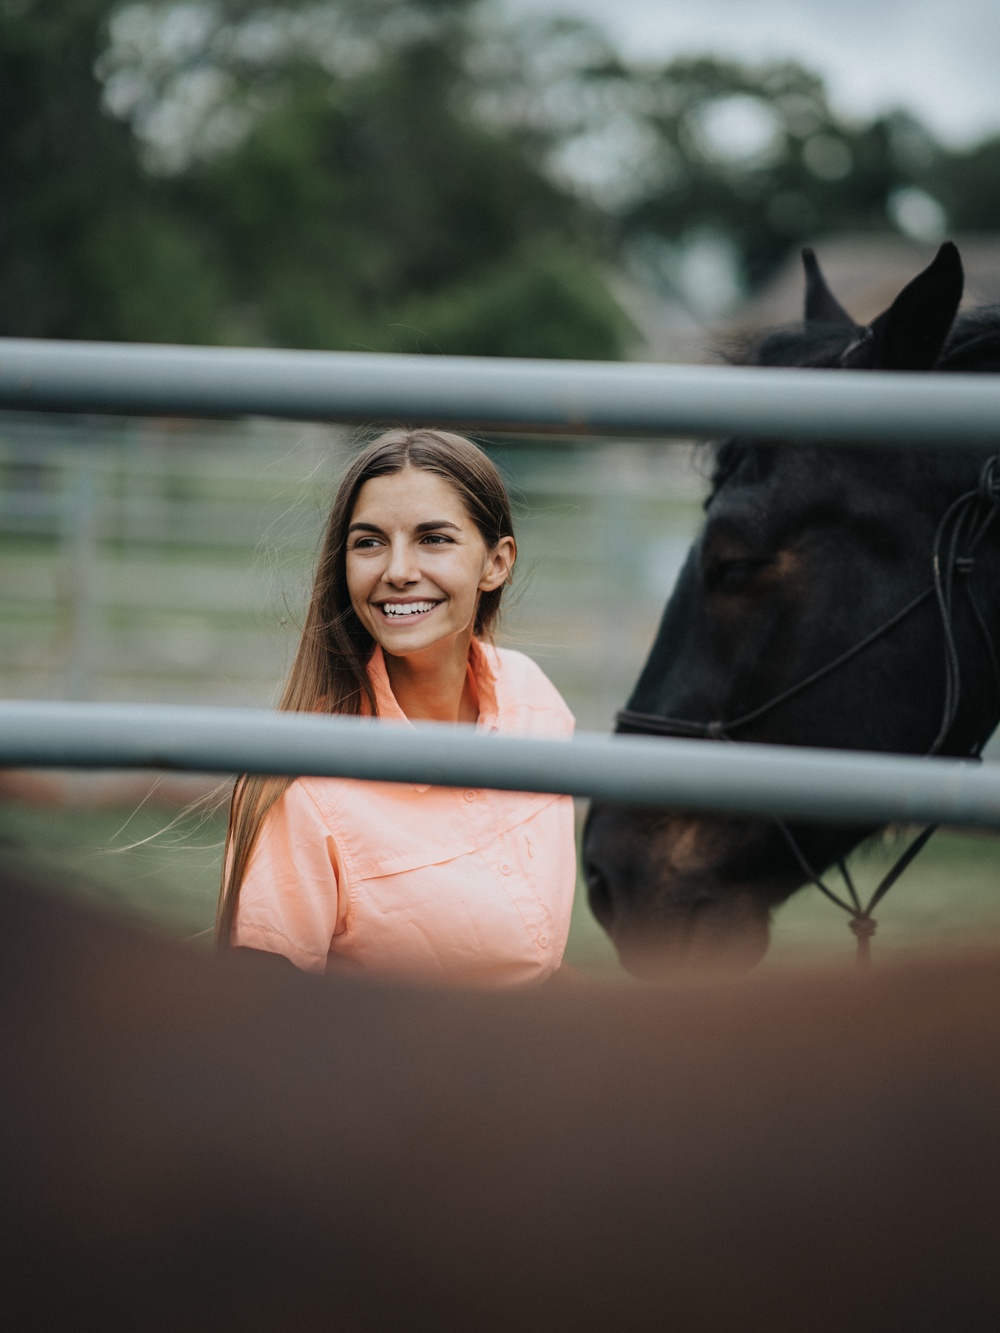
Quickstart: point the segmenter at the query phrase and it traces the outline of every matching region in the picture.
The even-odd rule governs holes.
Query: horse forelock
[[[858,331],[835,325],[801,323],[770,328],[723,347],[722,357],[729,365],[821,369],[844,369],[843,356],[850,350],[851,369],[873,369],[877,351],[874,341],[867,347],[859,338]],[[934,370],[1000,370],[1000,304],[988,304],[963,313],[956,319]]]
[[[729,365],[782,368],[830,369],[839,367],[844,354],[857,339],[856,330],[834,325],[802,323],[777,327],[728,344],[723,351],[723,358]],[[721,488],[739,473],[742,480],[753,482],[763,480],[773,467],[776,450],[772,444],[731,437],[712,446],[713,453],[710,486],[705,502],[706,509]]]
[[[769,329],[733,349],[727,358],[732,364],[752,366],[826,369],[839,367],[844,354],[858,336],[857,330],[848,329],[838,325],[797,324]]]
[[[857,332],[840,326],[799,323],[770,329],[725,348],[724,358],[731,365],[781,368],[842,369],[848,352],[851,369],[872,369],[876,353],[874,345],[859,343]],[[1000,372],[1000,304],[982,306],[958,316],[933,371],[983,373]],[[720,489],[739,475],[740,481],[760,482],[772,471],[776,455],[774,444],[737,438],[713,444],[710,488],[704,504],[707,509]]]

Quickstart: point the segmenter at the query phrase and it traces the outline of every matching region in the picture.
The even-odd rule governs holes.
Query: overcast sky
[[[904,106],[916,113],[944,139],[957,144],[1000,129],[1000,0],[817,0],[500,0],[509,11],[520,13],[565,13],[598,22],[632,58],[664,59],[683,54],[710,52],[754,61],[775,57],[793,57],[824,75],[837,109],[864,117],[893,106]]]

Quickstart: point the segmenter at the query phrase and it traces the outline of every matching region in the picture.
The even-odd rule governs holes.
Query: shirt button
[[[464,799],[468,802],[473,802],[476,798],[476,792],[473,790],[466,790],[464,793]]]
[[[549,941],[548,937],[544,935],[539,936],[537,941],[539,946],[544,948],[548,945]]]
[[[506,875],[510,874],[511,870],[509,863],[504,862],[499,864],[499,869],[501,874]]]

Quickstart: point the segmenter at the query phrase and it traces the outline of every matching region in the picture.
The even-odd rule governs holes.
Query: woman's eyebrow
[[[423,533],[444,528],[456,530],[460,530],[459,525],[451,521],[442,519],[421,523],[416,526],[415,531],[419,533]]]
[[[443,529],[460,530],[460,526],[452,521],[442,519],[424,522],[415,526],[414,531],[418,533],[423,533]],[[356,531],[360,531],[372,533],[379,535],[385,535],[384,530],[372,523],[360,521],[351,524],[348,529],[348,535]]]

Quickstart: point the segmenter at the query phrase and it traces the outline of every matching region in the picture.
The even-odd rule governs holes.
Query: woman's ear
[[[484,572],[478,585],[480,591],[489,592],[501,587],[505,582],[509,581],[516,556],[516,545],[513,537],[506,536],[501,538],[495,547],[487,553]]]

